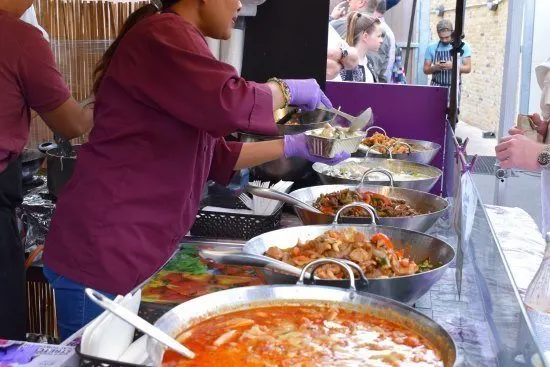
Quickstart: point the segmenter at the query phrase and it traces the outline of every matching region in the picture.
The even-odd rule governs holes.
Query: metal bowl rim
[[[58,150],[59,152],[59,147],[54,147],[52,148],[47,150],[44,154],[48,157],[61,159],[66,160],[76,160],[78,155],[78,154],[74,156],[70,157],[65,157],[57,154]],[[78,153],[77,151],[80,146],[81,148],[81,144],[76,144],[72,145],[76,153]]]
[[[451,351],[454,355],[450,356],[455,366],[457,355],[457,348],[453,337],[442,325],[423,313],[403,303],[383,296],[361,291],[353,292],[348,289],[344,289],[335,287],[318,285],[274,284],[276,285],[261,285],[241,287],[228,289],[213,293],[204,295],[178,305],[159,318],[153,325],[156,326],[173,315],[180,313],[182,309],[189,307],[189,302],[198,303],[200,298],[214,298],[214,294],[218,296],[222,293],[226,292],[225,296],[232,296],[232,293],[241,293],[263,288],[299,288],[306,287],[325,292],[331,292],[348,295],[354,293],[361,297],[370,298],[381,304],[374,306],[359,304],[359,306],[376,311],[382,311],[384,306],[394,306],[402,312],[408,312],[414,314],[416,318],[437,326],[431,330],[434,337],[443,337],[448,344],[447,351]],[[298,300],[297,299],[278,299],[264,300],[246,303],[244,301],[233,310],[240,310],[255,309],[250,305],[274,302],[284,304],[285,301],[299,304],[318,300],[314,298],[310,299]],[[229,306],[224,309],[223,305],[220,309],[213,312],[208,316],[198,322],[227,313],[232,312]],[[321,300],[327,303],[334,303],[341,307],[345,308],[350,306],[348,301],[343,300],[339,301],[329,301]],[[150,351],[150,344],[154,340],[148,336],[146,350]],[[420,322],[410,321],[420,326],[425,326]],[[183,330],[182,325],[178,325],[181,333]],[[185,325],[192,327],[197,324],[189,323],[192,325]],[[406,316],[401,314],[401,317],[406,318]],[[377,316],[383,319],[385,317]],[[438,349],[440,353],[444,352]]]
[[[431,141],[415,139],[408,139],[400,138],[396,140],[398,141],[416,144],[425,147],[422,143],[428,143],[433,146],[425,150],[420,151],[418,150],[413,151],[410,153],[403,153],[393,154],[394,156],[403,154],[410,155],[430,152],[435,150],[439,150],[443,147],[438,143],[436,143]],[[370,147],[366,145],[361,143],[360,146],[364,148]],[[373,152],[373,154],[377,154],[388,155],[387,153],[379,153]]]
[[[431,176],[428,178],[419,179],[415,180],[404,180],[402,181],[394,179],[394,182],[411,182],[438,179],[442,176],[443,172],[442,170],[436,167],[426,164],[398,159],[390,159],[378,157],[369,157],[365,158],[349,158],[337,164],[336,166],[347,163],[354,162],[360,163],[366,159],[370,160],[374,160],[394,162],[398,162],[405,165],[419,166],[424,169],[433,171],[438,172],[438,176]],[[319,162],[315,162],[312,166],[313,170],[318,174],[339,179],[345,179],[340,177],[326,174],[322,171],[320,167],[327,166],[327,167],[331,165]],[[390,182],[388,181],[369,181],[372,182]],[[352,179],[346,179],[344,180],[359,181]]]
[[[406,218],[422,218],[422,217],[440,213],[446,211],[450,205],[448,201],[441,197],[437,195],[432,194],[428,192],[399,187],[391,187],[394,189],[405,191],[411,191],[432,196],[437,200],[446,203],[445,207],[439,210],[433,212],[420,214],[412,216],[392,217],[380,217],[383,218],[389,218],[393,219]],[[289,195],[294,196],[293,194],[301,191],[305,191],[310,188],[302,188],[289,192]],[[388,186],[374,185],[362,185],[368,187],[375,188],[382,187],[386,187]],[[349,188],[356,188],[358,187],[350,184],[342,184],[341,186],[349,186]],[[316,186],[312,186],[311,188],[317,187],[328,186],[339,186],[341,185],[318,185]],[[334,215],[330,214],[324,214],[332,218],[334,218]],[[347,218],[355,218],[357,217],[341,216]],[[298,209],[302,209],[295,206],[295,205],[291,205]],[[358,217],[361,218],[369,218],[367,217]],[[313,203],[309,204],[313,206]],[[306,210],[305,208],[301,210]]]

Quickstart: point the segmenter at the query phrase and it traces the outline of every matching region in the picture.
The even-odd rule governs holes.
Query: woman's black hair
[[[133,12],[124,23],[117,37],[100,59],[95,68],[93,74],[94,80],[93,89],[93,93],[97,95],[99,88],[116,50],[120,44],[122,39],[130,30],[134,26],[142,20],[172,6],[180,0],[154,0],[149,4],[145,5]]]

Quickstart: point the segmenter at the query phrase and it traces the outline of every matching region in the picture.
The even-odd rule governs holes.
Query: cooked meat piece
[[[371,259],[372,255],[372,254],[360,248],[361,249],[356,249],[352,251],[349,255],[349,258],[354,261],[359,263],[364,262]]]
[[[331,244],[330,244],[326,242],[316,242],[315,245],[315,251],[321,254],[325,251],[331,249]]]
[[[279,248],[277,247],[271,247],[266,251],[267,256],[271,257],[278,260],[282,260],[284,252]]]

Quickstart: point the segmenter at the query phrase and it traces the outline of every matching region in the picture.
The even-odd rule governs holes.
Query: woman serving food
[[[276,134],[273,111],[289,104],[313,111],[319,104],[332,105],[314,80],[272,80],[265,84],[249,82],[238,76],[234,68],[215,59],[204,38],[228,39],[241,7],[240,0],[166,0],[145,6],[131,14],[121,31],[96,68],[94,90],[96,97],[95,124],[87,144],[82,146],[74,174],[58,201],[44,252],[45,274],[55,290],[60,333],[64,339],[99,314],[101,310],[85,297],[84,287],[92,287],[111,297],[127,293],[149,277],[168,260],[191,226],[198,210],[201,193],[207,180],[211,179],[223,184],[228,183],[234,171],[280,158],[297,156],[316,161],[336,162],[350,155],[343,154],[329,160],[310,156],[304,135],[287,136],[281,140],[244,144],[225,141],[224,136],[238,130],[267,134]]]

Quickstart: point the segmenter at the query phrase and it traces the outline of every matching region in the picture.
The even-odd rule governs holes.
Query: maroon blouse
[[[224,184],[230,181],[242,144],[226,142],[223,137],[236,130],[245,130],[266,134],[276,134],[272,110],[272,98],[269,87],[240,79],[233,67],[216,60],[211,53],[202,34],[196,28],[174,13],[165,13],[152,16],[137,24],[123,39],[104,78],[96,100],[95,123],[88,142],[81,147],[73,177],[59,199],[45,247],[44,262],[54,271],[72,280],[108,293],[126,293],[150,276],[167,260],[191,226],[198,210],[200,194],[208,178]]]

